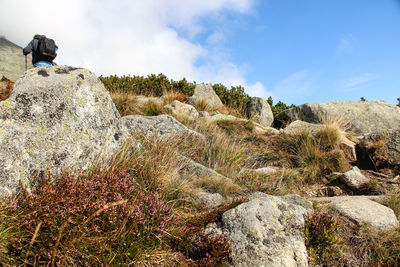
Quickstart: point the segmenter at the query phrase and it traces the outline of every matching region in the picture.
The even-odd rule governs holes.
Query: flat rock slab
[[[340,197],[322,198],[318,198],[312,199],[319,202],[328,202],[327,206],[328,205],[338,212],[343,216],[355,221],[358,225],[369,224],[381,230],[390,230],[399,227],[399,222],[393,210],[370,199],[379,199],[382,197],[362,196],[342,196]]]

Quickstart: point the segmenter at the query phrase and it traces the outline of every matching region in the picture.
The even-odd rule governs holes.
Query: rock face
[[[88,168],[98,160],[105,159],[116,151],[120,146],[123,139],[120,122],[120,116],[110,96],[96,75],[84,69],[79,69],[66,66],[58,66],[31,69],[20,79],[16,83],[10,98],[0,103],[0,195],[9,195],[17,189],[20,180],[28,185],[31,175],[41,175],[47,170],[55,175],[65,168],[82,170]]]
[[[335,210],[337,210],[341,215],[351,219],[360,225],[367,223],[381,230],[387,230],[394,229],[399,227],[399,222],[396,217],[395,213],[389,208],[369,199],[366,197],[333,197],[328,199],[331,201],[330,206]]]
[[[350,126],[350,130],[360,134],[366,134],[375,132],[381,129],[400,129],[400,108],[389,104],[383,101],[332,101],[334,102],[307,103],[284,111],[277,115],[276,120],[281,121],[292,121],[297,119],[312,123],[320,123],[323,116],[336,116],[341,117],[349,121]]]
[[[15,44],[9,41],[4,37],[0,36],[0,80],[3,76],[14,82],[19,78],[23,76],[25,71],[25,58],[22,52],[22,48]],[[30,53],[27,57],[27,65],[28,69],[33,68],[31,63],[32,59]]]
[[[315,135],[322,130],[325,126],[321,124],[319,124],[309,123],[304,121],[298,120],[294,120],[296,121],[291,122],[287,127],[283,129],[283,133],[288,134],[299,134],[303,132],[306,132],[312,135]]]
[[[345,173],[340,176],[340,180],[345,184],[351,189],[355,191],[361,190],[362,189],[369,184],[369,179],[364,176],[360,171],[358,167],[353,167],[351,170]]]
[[[125,116],[121,119],[123,127],[124,135],[128,136],[135,133],[143,133],[147,137],[156,135],[162,137],[172,137],[178,135],[193,135],[200,138],[204,138],[202,135],[189,129],[181,123],[174,118],[168,115],[151,116],[133,115],[128,115],[130,116]]]
[[[251,119],[260,124],[263,126],[268,126],[266,127],[272,126],[272,124],[274,120],[273,114],[270,106],[266,100],[262,98],[258,97],[253,97],[247,102],[246,107],[246,115],[248,119]]]
[[[312,203],[294,196],[286,198],[272,196],[261,193],[255,193],[250,197],[250,201],[224,213],[222,217],[222,228],[224,233],[232,244],[232,261],[234,266],[308,266],[308,258],[303,236],[305,223],[305,217],[312,213]]]
[[[217,108],[223,106],[223,104],[218,96],[213,89],[211,84],[197,84],[195,88],[193,96],[192,96],[187,99],[189,103],[195,106],[195,105],[201,101],[205,101],[204,102],[210,110],[211,109]]]
[[[379,132],[367,135],[364,136],[360,143],[360,146],[363,150],[368,151],[372,150],[375,153],[371,156],[375,160],[375,164],[378,166],[387,162],[391,165],[395,165],[400,166],[400,129],[395,130],[386,130]],[[375,143],[383,140],[384,145],[385,145],[383,150],[381,149],[376,150]]]
[[[175,117],[179,117],[182,116],[188,118],[189,120],[193,120],[199,117],[199,113],[198,112],[192,105],[184,104],[177,100],[172,101],[169,105],[164,106],[163,111]]]

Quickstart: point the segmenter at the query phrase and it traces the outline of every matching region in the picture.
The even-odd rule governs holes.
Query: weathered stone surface
[[[199,202],[207,207],[211,208],[215,208],[223,204],[225,199],[224,198],[223,196],[218,193],[214,193],[202,192],[196,196],[198,202]]]
[[[256,122],[263,126],[267,126],[267,127],[271,126],[274,120],[274,117],[270,106],[266,100],[262,98],[258,97],[252,97],[246,104],[246,115],[248,119],[251,119]]]
[[[167,105],[163,107],[164,112],[175,117],[185,117],[190,120],[193,120],[199,117],[199,112],[191,105],[182,103],[177,100],[175,100],[168,105]]]
[[[354,221],[360,225],[367,223],[381,230],[388,230],[393,229],[399,227],[399,222],[393,210],[374,201],[369,199],[368,197],[351,197],[347,196],[345,197],[341,197],[323,198],[323,201],[331,201],[330,205],[334,210],[338,211],[341,215],[346,217]]]
[[[370,156],[375,159],[375,165],[384,165],[387,163],[391,165],[400,165],[400,129],[396,129],[394,130],[385,130],[380,132],[376,132],[365,136],[361,139],[360,143],[360,147],[365,151],[373,151],[375,154]],[[380,148],[375,148],[375,143],[383,140],[384,146]]]
[[[303,132],[310,133],[308,134],[315,135],[322,130],[325,126],[322,124],[309,123],[304,121],[298,120],[296,120],[292,122],[281,131],[286,134],[299,134]]]
[[[46,170],[56,175],[66,168],[82,170],[88,168],[98,160],[105,159],[119,149],[123,139],[120,122],[120,116],[108,92],[98,78],[88,70],[74,68],[67,66],[32,68],[20,79],[16,83],[10,98],[0,102],[0,195],[9,195],[17,190],[19,181],[28,184],[32,175],[42,175]]]
[[[196,132],[189,129],[181,123],[174,118],[168,115],[151,116],[133,115],[129,115],[121,118],[124,134],[128,136],[135,133],[143,133],[147,137],[151,136],[168,137],[166,138],[177,136],[187,136],[191,135],[203,139],[204,137],[200,134]]]
[[[349,121],[350,130],[360,134],[366,134],[376,132],[377,130],[392,129],[400,129],[400,108],[387,103],[383,101],[378,101],[338,101],[314,103],[307,103],[284,111],[276,116],[276,121],[293,121],[297,119],[312,123],[320,123],[323,116],[340,117]]]
[[[355,191],[361,190],[367,186],[369,182],[369,179],[362,174],[359,168],[355,166],[350,170],[345,173],[342,174],[339,179],[346,185],[351,189]]]
[[[248,121],[246,120],[240,119],[236,117],[231,115],[227,115],[218,113],[213,115],[203,117],[201,118],[205,120],[209,123],[210,123],[223,120],[235,120]]]
[[[223,106],[223,104],[218,96],[213,89],[211,84],[206,84],[202,83],[204,84],[197,84],[195,88],[193,96],[189,97],[187,100],[190,104],[195,105],[200,102],[203,101],[207,106],[207,108],[212,109],[217,108]]]
[[[202,177],[207,176],[211,176],[222,177],[228,179],[229,179],[215,171],[215,170],[208,168],[203,165],[192,160],[184,156],[180,156],[179,159],[179,168],[181,172],[188,173],[194,176]]]
[[[242,204],[231,210],[224,213],[222,217],[222,228],[224,233],[231,243],[232,249],[232,261],[234,266],[308,266],[308,260],[307,251],[304,242],[304,236],[305,217],[312,213],[312,203],[298,197],[290,196],[286,198],[272,196],[261,193],[255,193],[250,197],[250,201]]]
[[[280,133],[280,131],[274,128],[270,127],[262,126],[257,123],[254,123],[254,127],[252,132],[255,134],[260,135],[265,135],[267,136],[276,135]]]

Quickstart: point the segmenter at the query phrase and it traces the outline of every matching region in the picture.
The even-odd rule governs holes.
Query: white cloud
[[[343,82],[343,87],[346,88],[350,88],[358,86],[374,80],[376,79],[376,76],[374,74],[370,73],[366,73],[350,78]]]
[[[84,67],[100,75],[116,74],[121,75],[147,75],[153,73],[162,73],[173,79],[185,78],[199,82],[216,82],[228,85],[243,85],[250,93],[259,96],[269,95],[261,83],[249,84],[245,78],[245,71],[235,64],[227,53],[224,44],[227,37],[218,28],[218,24],[227,12],[234,12],[238,14],[248,14],[254,7],[255,0],[168,0],[121,0],[117,1],[105,0],[71,0],[67,1],[57,0],[0,0],[0,34],[4,35],[10,40],[22,46],[26,45],[35,33],[44,34],[55,39],[59,47],[56,63]],[[200,33],[207,33],[203,43],[195,42],[194,38]],[[209,29],[204,28],[206,24],[202,23],[206,18]]]

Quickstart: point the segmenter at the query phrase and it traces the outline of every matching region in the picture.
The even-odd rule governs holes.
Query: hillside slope
[[[25,70],[25,59],[22,53],[22,48],[6,39],[4,36],[0,36],[0,78],[3,76],[12,81],[15,81],[24,74]],[[31,55],[28,55],[27,61],[28,65],[28,68],[32,68],[31,60]]]

